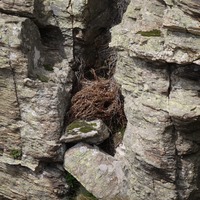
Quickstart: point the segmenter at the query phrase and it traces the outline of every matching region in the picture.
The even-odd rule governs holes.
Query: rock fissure
[[[21,120],[21,114],[20,103],[18,94],[17,83],[16,77],[15,70],[12,66],[11,61],[9,63],[12,73],[13,79],[14,88],[16,97],[17,106],[16,104],[17,108],[18,106],[19,111],[19,115],[18,120]]]
[[[109,43],[111,40],[111,34],[109,29],[112,25],[109,21],[105,23],[104,28],[97,24],[98,27],[90,27],[91,19],[96,20],[91,14],[96,8],[95,5],[89,4],[87,9],[90,10],[90,15],[88,19],[84,19],[86,22],[85,28],[73,28],[73,55],[74,59],[72,67],[75,72],[76,78],[74,81],[74,97],[72,97],[72,102],[71,109],[69,112],[69,118],[71,122],[75,119],[80,119],[91,120],[101,118],[104,120],[110,129],[113,129],[115,125],[115,132],[118,126],[122,126],[123,128],[125,121],[125,117],[123,113],[123,106],[120,102],[122,98],[118,88],[115,84],[113,77],[115,67],[117,59],[116,53],[114,49],[109,47]],[[114,151],[113,147],[108,147],[113,149],[108,150],[113,155]],[[86,96],[91,95],[93,99],[89,100]],[[117,114],[117,109],[121,109],[121,113]],[[87,105],[87,101],[91,101],[88,105],[88,107],[84,107]],[[91,104],[94,104],[95,107],[91,108]],[[117,116],[119,119],[118,123],[116,120]],[[115,101],[116,106],[112,107]],[[106,11],[101,11],[101,15]],[[102,95],[105,95],[107,92],[107,96],[103,97]],[[76,100],[75,101],[76,95],[79,95]],[[110,144],[109,143],[110,138],[106,143]],[[111,137],[113,137],[113,133],[111,133]],[[105,90],[102,93],[101,89]],[[77,100],[82,98],[82,101]],[[112,92],[116,90],[115,94]],[[98,97],[98,93],[101,93]],[[94,12],[94,17],[96,14]],[[113,113],[111,116],[111,111]]]
[[[117,58],[115,50],[109,47],[111,36],[110,29],[112,25],[111,20],[105,21],[103,25],[97,23],[94,25],[95,20],[99,21],[100,18],[95,16],[98,13],[102,19],[103,23],[104,14],[110,18],[108,11],[111,8],[106,8],[104,12],[101,7],[97,7],[99,3],[95,4],[91,3],[86,10],[89,10],[89,19],[85,18],[86,24],[84,28],[79,28],[73,25],[73,55],[74,59],[72,65],[75,75],[72,100],[71,101],[71,106],[68,113],[68,121],[72,123],[67,126],[66,133],[61,139],[61,141],[73,141],[77,140],[86,142],[90,144],[94,141],[98,147],[94,147],[80,143],[68,149],[65,155],[65,169],[70,173],[88,190],[100,199],[121,199],[125,195],[120,192],[123,188],[117,189],[121,183],[115,176],[119,176],[115,170],[120,171],[120,164],[118,167],[119,169],[115,169],[114,163],[108,164],[113,158],[105,153],[106,152],[113,156],[115,152],[114,139],[116,131],[120,131],[121,127],[125,128],[126,121],[123,109],[123,100],[119,90],[119,86],[115,83],[113,76]],[[88,166],[88,170],[85,176],[90,177],[94,175],[99,176],[100,182],[105,180],[110,176],[109,180],[114,182],[117,181],[117,185],[113,186],[112,193],[103,192],[105,193],[100,192],[104,187],[104,185],[101,189],[96,186],[91,187],[91,183],[87,183],[87,179],[79,175],[80,168],[75,171],[74,172],[73,165],[68,159],[76,159],[80,166],[79,167],[84,169],[84,166],[87,165],[86,160],[89,159],[88,155],[94,151],[98,158],[104,159],[100,163],[94,160],[94,165],[98,165],[92,169]],[[90,129],[89,125],[82,127],[82,123],[100,123],[92,120],[101,119],[107,125],[110,130],[104,129],[101,137],[100,144],[97,139],[92,139],[91,136],[96,128],[92,127],[92,130],[83,134],[81,130]],[[118,139],[116,139],[115,144],[119,145],[122,140],[122,133],[120,133]],[[80,148],[84,162],[75,152]],[[107,131],[109,138],[102,143],[103,136]],[[81,122],[81,127],[78,127],[71,130],[72,127]],[[70,131],[75,131],[71,136],[75,139],[70,140]],[[88,139],[83,139],[87,135]],[[98,174],[103,172],[103,175]],[[88,122],[83,120],[89,120]],[[101,150],[97,149],[100,147]],[[106,171],[109,169],[110,172]],[[99,166],[100,172],[98,169]]]

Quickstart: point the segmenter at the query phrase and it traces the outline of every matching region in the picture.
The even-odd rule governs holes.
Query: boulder
[[[71,142],[84,141],[91,144],[99,144],[109,137],[109,130],[107,126],[103,123],[103,121],[98,119],[98,120],[87,121],[85,120],[76,120],[67,126],[65,133],[61,138],[60,141],[63,142],[67,143]]]
[[[101,151],[97,147],[93,147],[87,144],[82,143],[78,143],[78,144],[66,151],[64,159],[64,168],[70,173],[90,192],[96,197],[100,200],[126,200],[125,184],[123,182],[124,175],[121,166],[121,161],[117,160],[111,156]]]

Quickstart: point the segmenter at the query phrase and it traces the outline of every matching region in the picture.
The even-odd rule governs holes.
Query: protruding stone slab
[[[65,134],[61,137],[60,141],[66,143],[78,141],[84,141],[91,144],[99,144],[109,137],[109,132],[108,127],[104,124],[102,120],[98,119],[98,120],[89,121],[83,120],[77,120],[73,122],[67,126]]]
[[[124,178],[124,174],[121,168],[121,163],[117,160],[111,156],[107,154],[100,151],[97,147],[93,147],[87,144],[80,143],[66,151],[64,161],[64,168],[70,173],[90,192],[100,200],[123,200],[127,199],[126,196],[126,191],[123,185]]]

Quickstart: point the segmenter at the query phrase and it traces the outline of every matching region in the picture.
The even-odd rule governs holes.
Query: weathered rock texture
[[[64,118],[69,105],[74,74],[78,78],[80,70],[85,70],[83,66],[104,65],[111,67],[110,59],[114,56],[108,46],[110,39],[109,29],[120,22],[129,2],[130,3],[121,23],[112,29],[112,45],[118,49],[118,60],[115,78],[121,85],[125,103],[125,111],[128,121],[122,145],[117,150],[114,158],[93,147],[83,144],[68,150],[65,155],[65,168],[69,171],[90,191],[100,199],[161,200],[200,200],[200,194],[200,153],[199,149],[200,141],[200,88],[199,84],[200,76],[200,2],[196,0],[93,0],[89,1],[79,0],[24,0],[16,1],[0,0],[0,181],[0,199],[36,199],[68,199],[67,193],[68,187],[64,179],[62,165],[65,147],[59,140],[65,128]],[[73,169],[78,165],[78,171]],[[72,72],[71,68],[77,72]]]
[[[85,46],[88,46],[91,51],[94,40],[103,30],[107,31],[113,25],[119,23],[127,6],[127,1],[115,1],[105,0],[101,1],[65,0],[54,1],[50,0],[39,0],[29,1],[25,0],[15,1],[2,0],[0,3],[0,108],[0,174],[1,181],[0,188],[0,198],[13,199],[69,199],[66,194],[68,187],[65,182],[61,164],[56,163],[62,163],[65,147],[60,141],[60,139],[65,127],[64,119],[69,105],[74,74],[69,66],[73,66],[73,61],[79,60],[81,53],[78,49],[84,49],[79,43],[79,35],[77,35],[77,30],[86,33],[82,39]],[[86,57],[90,57],[86,51]],[[47,170],[48,176],[45,175]]]
[[[70,149],[65,153],[65,160],[64,165],[65,169],[75,176],[83,185],[85,187],[97,197],[104,200],[108,199],[113,200],[125,200],[127,197],[126,190],[125,192],[123,184],[124,178],[124,174],[121,168],[122,165],[120,161],[105,153],[100,151],[97,147],[93,147],[89,145],[82,143],[78,143],[77,145]]]
[[[72,84],[72,73],[69,67],[69,62],[73,57],[73,47],[71,15],[63,7],[67,2],[60,2],[53,5],[57,7],[58,12],[53,15],[50,1],[22,1],[18,2],[0,1],[0,58],[0,91],[1,95],[0,102],[0,145],[1,151],[0,164],[1,178],[0,195],[9,199],[66,199],[67,186],[63,178],[63,171],[58,170],[56,163],[50,167],[48,163],[53,161],[58,162],[62,161],[64,150],[62,145],[59,140],[63,127],[65,113],[68,106]],[[44,175],[47,169],[49,175]]]
[[[124,17],[122,23],[113,29],[113,36],[112,45],[118,47],[119,57],[115,77],[122,86],[123,94],[125,98],[125,111],[128,121],[127,129],[124,136],[125,156],[124,154],[125,165],[128,169],[127,177],[129,188],[129,195],[130,199],[139,200],[143,199],[176,200],[195,200],[200,199],[200,192],[199,171],[200,167],[199,156],[200,105],[199,92],[199,73],[200,69],[199,62],[200,55],[199,18],[199,1],[181,1],[177,0],[173,1],[156,1],[158,0],[146,1],[132,0]]]

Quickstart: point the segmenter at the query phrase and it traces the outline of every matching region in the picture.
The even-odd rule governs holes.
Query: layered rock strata
[[[65,145],[60,142],[60,138],[65,128],[65,116],[70,102],[72,86],[74,79],[73,64],[81,56],[79,49],[84,49],[80,44],[82,41],[91,51],[95,36],[99,36],[103,30],[107,31],[112,25],[119,23],[125,10],[127,5],[126,1],[72,1],[66,0],[56,1],[42,0],[28,1],[24,0],[18,1],[6,1],[2,0],[0,5],[0,89],[1,96],[0,101],[0,173],[1,173],[0,198],[7,199],[69,199],[67,194],[68,190],[68,186],[64,178],[64,172],[62,166]],[[85,33],[84,38],[80,38],[77,34],[77,29],[81,33]],[[91,58],[86,50],[86,57]],[[90,44],[90,37],[93,42]]]
[[[199,56],[200,52],[199,45],[200,40],[199,35],[199,12],[197,8],[200,6],[199,1],[154,1],[131,1],[126,13],[121,24],[113,29],[112,45],[118,47],[118,61],[115,77],[122,86],[123,94],[125,98],[125,111],[128,121],[127,128],[124,137],[125,154],[124,159],[126,162],[125,166],[128,167],[126,176],[129,183],[129,198],[135,200],[139,199],[180,200],[196,200],[200,198],[199,194],[199,113]]]
[[[122,23],[112,29],[112,46],[118,49],[118,60],[115,78],[121,85],[125,103],[125,111],[128,121],[122,145],[117,148],[115,157],[110,156],[96,147],[81,143],[67,150],[65,154],[65,169],[71,173],[91,192],[99,199],[170,200],[196,200],[200,199],[199,164],[199,132],[200,128],[199,81],[200,62],[199,11],[200,3],[196,0],[155,0],[149,1],[131,0],[123,19]],[[65,128],[64,118],[69,105],[74,74],[78,79],[82,69],[85,73],[85,67],[99,66],[103,65],[111,68],[116,62],[116,56],[108,46],[111,37],[109,29],[120,21],[129,1],[124,0],[113,1],[105,0],[99,1],[67,0],[53,1],[49,0],[21,1],[11,1],[1,0],[0,5],[0,110],[0,175],[1,179],[0,192],[0,199],[68,199],[68,186],[65,181],[62,165],[65,147],[59,140]]]

